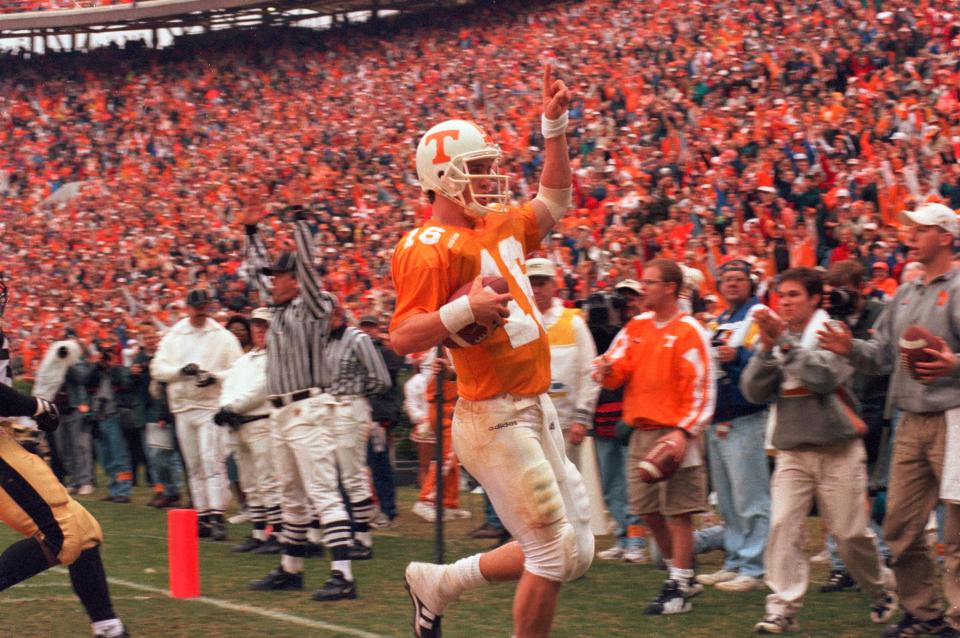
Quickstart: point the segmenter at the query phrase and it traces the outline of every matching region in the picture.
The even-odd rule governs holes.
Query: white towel
[[[960,408],[953,408],[945,412],[946,434],[943,466],[940,491],[940,496],[942,500],[952,503],[960,503]]]

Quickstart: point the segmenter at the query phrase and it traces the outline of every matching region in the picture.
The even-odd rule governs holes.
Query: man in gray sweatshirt
[[[773,427],[772,442],[778,452],[771,488],[772,507],[769,539],[765,556],[766,585],[773,591],[767,598],[765,616],[754,627],[759,634],[778,634],[798,629],[796,618],[808,585],[808,564],[801,550],[804,521],[816,497],[824,523],[837,540],[839,551],[853,578],[873,600],[869,616],[874,623],[888,623],[898,607],[890,571],[882,565],[866,509],[867,488],[866,455],[861,437],[867,429],[856,414],[848,387],[854,369],[846,359],[817,347],[817,332],[829,324],[829,316],[820,308],[823,284],[820,273],[802,267],[783,272],[778,283],[780,317],[766,309],[759,309],[754,316],[760,331],[760,347],[741,375],[740,388],[745,398],[756,405],[772,402]]]

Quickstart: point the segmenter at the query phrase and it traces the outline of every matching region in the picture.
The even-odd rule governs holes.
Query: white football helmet
[[[416,164],[419,182],[424,191],[432,191],[461,205],[469,216],[479,218],[491,212],[503,212],[510,198],[509,177],[496,173],[502,154],[498,146],[489,141],[481,129],[474,123],[462,120],[449,120],[432,127],[421,139],[416,150]],[[470,163],[491,159],[490,172],[480,173],[471,172]],[[486,188],[480,193],[474,187],[474,181],[484,181]],[[464,193],[469,193],[469,201],[465,198]]]

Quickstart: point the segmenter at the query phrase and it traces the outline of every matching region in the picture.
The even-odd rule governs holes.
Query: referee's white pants
[[[282,486],[282,505],[285,533],[290,522],[294,531],[309,524],[315,513],[324,527],[324,543],[329,546],[346,545],[351,542],[352,532],[345,506],[339,490],[337,458],[338,435],[333,416],[336,400],[329,395],[321,395],[295,402],[276,410],[271,417],[275,425],[273,429],[274,459]]]
[[[459,399],[454,411],[452,430],[454,452],[466,469],[480,482],[506,528],[520,544],[525,557],[524,568],[527,572],[555,582],[573,581],[585,573],[592,561],[594,552],[594,537],[590,527],[590,503],[582,478],[576,467],[566,457],[564,439],[550,396],[542,394],[529,397],[504,396],[478,401]]]
[[[268,507],[279,507],[281,502],[281,487],[275,466],[269,417],[244,424],[236,431],[230,432],[230,448],[234,451],[241,488],[246,497],[246,503],[251,508]]]
[[[351,504],[361,503],[372,498],[366,460],[366,443],[371,425],[371,410],[368,400],[360,395],[349,397],[339,397],[339,404],[330,407],[332,411],[330,427],[335,430],[337,441],[335,449],[341,484]]]
[[[208,512],[222,513],[230,499],[229,484],[225,462],[225,432],[212,421],[216,410],[204,409],[192,409],[175,414],[176,430],[178,441],[185,463],[194,508],[202,514]]]

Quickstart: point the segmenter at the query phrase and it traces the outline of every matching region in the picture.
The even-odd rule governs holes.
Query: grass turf
[[[410,604],[402,583],[403,568],[408,561],[433,559],[432,526],[408,512],[416,495],[412,489],[400,490],[401,512],[397,527],[375,534],[375,560],[353,563],[360,599],[335,603],[315,603],[308,595],[325,580],[330,564],[324,559],[308,559],[304,592],[247,592],[246,581],[263,575],[279,562],[276,556],[255,556],[231,553],[232,543],[201,542],[201,595],[236,606],[226,609],[197,601],[174,600],[161,593],[136,589],[116,583],[110,585],[115,607],[135,638],[242,638],[260,636],[275,638],[351,636],[360,634],[299,625],[250,613],[246,605],[380,636],[410,636]],[[649,565],[627,565],[596,560],[586,577],[563,588],[552,636],[569,638],[657,636],[703,638],[748,636],[763,612],[764,592],[729,594],[709,588],[694,600],[694,612],[672,617],[643,616],[644,603],[658,592],[665,573]],[[99,493],[80,499],[100,521],[106,537],[103,552],[109,577],[158,589],[167,588],[166,539],[166,513],[143,506],[150,494],[143,488],[136,490],[133,505],[98,502]],[[88,620],[71,590],[65,569],[44,573],[0,595],[0,636],[12,638],[83,638],[90,635]],[[855,638],[878,636],[881,628],[868,620],[868,599],[861,593],[820,594],[817,589],[827,576],[827,567],[811,565],[811,589],[800,617],[801,630],[792,636]],[[513,584],[498,584],[465,594],[444,617],[444,635],[450,638],[510,636]],[[446,561],[486,549],[491,542],[470,540],[464,534],[482,521],[482,500],[476,496],[463,496],[475,518],[447,523]],[[717,552],[700,557],[700,572],[718,569],[723,557]],[[248,533],[249,525],[231,525],[230,541],[239,541]],[[17,538],[7,528],[0,528],[0,549]],[[598,550],[608,547],[612,542],[609,537],[597,539]],[[815,521],[810,521],[811,537],[820,543]]]

